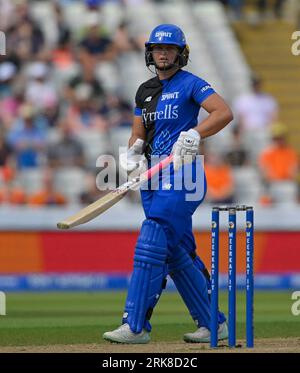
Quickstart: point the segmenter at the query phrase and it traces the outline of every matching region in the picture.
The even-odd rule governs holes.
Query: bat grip
[[[149,169],[143,174],[142,179],[147,180],[151,179],[152,177],[171,163],[173,159],[173,154],[170,154],[170,155],[154,166],[153,167]]]

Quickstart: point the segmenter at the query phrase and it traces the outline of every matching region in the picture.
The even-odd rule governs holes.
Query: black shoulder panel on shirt
[[[162,84],[159,79],[157,75],[156,77],[150,79],[142,84],[143,85],[148,88],[154,88],[161,87],[162,85]]]
[[[157,95],[157,93],[161,92],[162,90],[162,85],[158,78],[159,77],[154,77],[145,82],[141,84],[136,93],[135,99],[136,103],[136,106],[142,109],[144,105],[145,101],[149,96],[153,97]]]
[[[158,101],[162,94],[163,86],[157,77],[155,77],[143,83],[139,88],[136,94],[136,103],[138,108],[142,109],[142,118],[143,124],[146,130],[146,146],[145,153],[147,157],[151,154],[151,144],[155,134],[155,113]]]

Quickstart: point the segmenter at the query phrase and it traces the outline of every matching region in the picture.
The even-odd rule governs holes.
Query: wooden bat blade
[[[138,186],[143,182],[150,179],[161,170],[171,163],[174,155],[170,155],[159,163],[152,167],[139,176],[131,180],[120,186],[116,189],[107,194],[88,206],[82,209],[77,213],[71,216],[65,220],[57,223],[57,228],[62,229],[69,229],[79,225],[87,222],[93,219],[104,212],[119,201],[126,195],[129,190],[134,188]]]
[[[77,213],[71,216],[65,220],[56,224],[59,229],[69,229],[79,225],[87,222],[93,219],[99,215],[104,212],[119,201],[125,196],[128,190],[117,194],[116,191],[113,191],[84,208]]]

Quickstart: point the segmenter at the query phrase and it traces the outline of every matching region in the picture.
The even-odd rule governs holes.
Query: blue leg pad
[[[123,323],[128,323],[133,332],[138,333],[144,328],[149,331],[152,330],[149,321],[154,306],[157,302],[161,294],[166,275],[167,241],[164,230],[161,225],[155,221],[147,218],[143,223],[136,245],[134,259],[134,268],[129,286],[123,319]]]
[[[206,281],[209,296],[209,300],[210,302],[211,286],[211,282],[210,275],[204,264],[198,255],[197,255],[194,260],[194,265],[204,274]],[[218,314],[218,323],[221,324],[226,321],[226,317],[225,317],[224,313],[219,311]]]
[[[206,280],[201,270],[195,266],[191,257],[180,244],[175,249],[168,261],[168,267],[169,273],[174,282],[176,287],[185,303],[191,315],[198,327],[204,326],[205,327],[210,328],[210,306]]]

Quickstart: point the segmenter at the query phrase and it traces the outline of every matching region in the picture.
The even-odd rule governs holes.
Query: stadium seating
[[[148,0],[137,5],[135,1],[122,4],[118,1],[105,1],[99,10],[99,25],[106,30],[109,37],[113,39],[114,33],[121,22],[127,21],[130,36],[146,39],[151,31],[159,23],[175,23],[184,29],[190,49],[190,59],[187,69],[206,80],[230,103],[238,96],[250,90],[250,70],[236,37],[235,32],[243,36],[242,43],[247,58],[267,82],[267,87],[280,101],[283,121],[289,125],[291,142],[296,145],[300,143],[297,122],[299,107],[297,95],[299,91],[299,63],[289,55],[285,62],[281,42],[290,40],[287,36],[291,28],[279,23],[276,34],[270,33],[271,25],[259,30],[251,30],[244,26],[231,26],[225,9],[219,1],[200,1],[190,2],[177,0],[157,2]],[[154,76],[144,65],[144,51],[131,50],[119,54],[113,61],[97,63],[95,74],[107,94],[115,94],[134,105],[134,99],[137,88],[144,81]],[[84,148],[86,159],[86,169],[95,168],[97,157],[101,154],[113,154],[118,160],[119,146],[127,146],[131,130],[127,127],[111,127],[105,134],[98,131],[83,131],[78,134],[78,138]],[[262,188],[255,162],[258,148],[264,148],[268,141],[266,134],[259,134],[257,138],[249,136],[244,141],[247,148],[254,149],[256,153],[251,155],[250,164],[245,168],[234,168],[234,177],[236,182],[237,200],[250,203],[258,201]],[[83,35],[89,12],[83,1],[60,1],[65,21],[72,32],[72,42],[75,49]],[[57,36],[54,7],[52,1],[31,1],[30,6],[31,13],[44,32],[47,46],[51,50],[55,43]],[[75,168],[70,170],[58,170],[54,180],[59,190],[67,194],[72,202],[76,200],[83,189],[84,170]],[[64,90],[69,81],[80,69],[79,59],[74,58],[74,64],[64,71],[54,68],[51,77],[63,101]],[[22,185],[26,192],[33,192],[41,188],[43,169],[20,171],[16,181]],[[232,140],[232,125],[226,128],[220,133],[204,141],[210,151],[227,152]],[[277,201],[280,194],[285,195],[284,199],[291,202],[296,200],[296,185],[282,184],[272,186],[271,193]],[[54,143],[59,137],[59,130],[54,126],[48,132],[48,143]],[[273,58],[269,54],[270,50],[273,56],[278,50],[280,61],[275,61],[272,69],[268,68]],[[263,41],[257,43],[256,32],[261,35]],[[202,109],[199,119],[205,118],[206,114]],[[289,83],[288,87],[283,86],[287,79]]]
[[[88,166],[92,168],[95,167],[98,156],[102,154],[106,154],[110,152],[109,138],[107,133],[102,133],[96,130],[89,130],[87,131],[82,131],[78,137],[78,139],[83,146],[86,160]]]
[[[256,170],[252,167],[242,167],[233,170],[234,176],[234,180],[236,191],[236,202],[239,203],[248,204],[257,203],[259,199],[260,195],[262,191],[260,180]]]
[[[297,202],[297,187],[295,183],[293,182],[287,181],[283,181],[285,182],[273,182],[270,186],[270,195],[273,201],[277,204],[288,204],[294,206]]]
[[[18,173],[16,183],[20,185],[24,190],[27,194],[31,194],[37,192],[41,190],[43,186],[43,170],[38,168],[34,168],[30,169],[25,169],[21,171]]]
[[[55,172],[55,185],[57,190],[67,197],[69,202],[74,203],[78,202],[80,194],[84,191],[84,180],[85,172],[80,168],[75,167],[73,168],[62,168]]]

